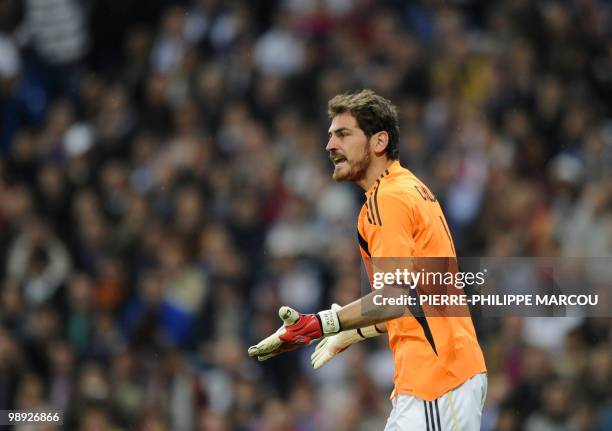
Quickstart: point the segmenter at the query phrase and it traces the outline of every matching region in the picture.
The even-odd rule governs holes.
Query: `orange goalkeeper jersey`
[[[372,278],[371,262],[377,258],[438,257],[449,257],[454,263],[456,256],[452,239],[439,203],[426,186],[396,160],[375,182],[366,193],[366,200],[360,212],[358,223],[358,236],[361,253]],[[387,322],[389,341],[394,357],[394,389],[392,397],[398,394],[410,394],[425,400],[433,400],[459,386],[473,376],[486,371],[483,355],[478,342],[471,317],[429,316],[408,315]]]

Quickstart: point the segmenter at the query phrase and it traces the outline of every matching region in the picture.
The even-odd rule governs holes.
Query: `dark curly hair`
[[[355,118],[359,127],[362,129],[368,138],[381,131],[386,131],[389,137],[386,153],[388,159],[395,160],[399,159],[399,130],[398,111],[396,107],[388,100],[369,89],[365,89],[359,92],[350,94],[339,94],[332,98],[328,103],[328,114],[330,121],[337,115],[347,112],[351,113]]]

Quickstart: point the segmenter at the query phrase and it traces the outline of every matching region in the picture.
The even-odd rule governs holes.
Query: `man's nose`
[[[329,151],[338,149],[337,142],[337,140],[333,137],[335,136],[331,136],[328,141],[327,145],[326,146],[326,150]]]

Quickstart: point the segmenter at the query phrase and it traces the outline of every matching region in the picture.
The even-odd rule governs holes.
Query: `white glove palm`
[[[332,336],[327,337],[318,343],[314,352],[311,356],[311,362],[314,368],[317,369],[323,366],[338,354],[345,350],[351,345],[369,338],[382,334],[373,325],[359,330],[354,329],[342,331]],[[331,309],[337,311],[342,307],[337,304],[333,304]]]

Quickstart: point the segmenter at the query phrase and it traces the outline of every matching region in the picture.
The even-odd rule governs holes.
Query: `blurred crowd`
[[[400,0],[207,0],[163,1],[127,0],[0,0],[0,409],[50,408],[66,412],[64,429],[93,430],[305,431],[382,429],[390,407],[392,363],[385,336],[355,346],[315,373],[309,364],[310,347],[259,364],[246,356],[247,346],[278,328],[277,306],[285,303],[307,313],[360,297],[360,264],[354,229],[363,193],[353,185],[333,183],[327,152],[327,99],[338,93],[369,87],[398,105],[401,119],[401,162],[429,185],[443,205],[460,256],[612,257],[612,2],[605,0],[425,0],[405,2]],[[478,327],[489,370],[489,393],[483,419],[483,430],[579,431],[612,429],[612,353],[610,318],[507,318],[479,320]]]

